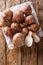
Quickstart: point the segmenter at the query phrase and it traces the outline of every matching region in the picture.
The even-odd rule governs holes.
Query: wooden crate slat
[[[3,11],[5,8],[5,0],[0,0],[0,11]]]
[[[0,26],[0,65],[6,65],[5,58],[5,41],[2,31]],[[5,0],[0,0],[0,11],[3,11],[5,8]]]
[[[39,3],[39,9],[43,9],[43,0],[40,0]]]
[[[41,40],[39,44],[38,45],[38,65],[43,65],[43,38],[41,38]],[[39,3],[39,11],[38,16],[39,14],[39,21],[42,29],[43,31],[43,0],[40,0]]]
[[[6,8],[8,8],[12,6],[16,5],[20,3],[20,0],[6,0]]]
[[[0,65],[5,65],[6,61],[5,63],[5,40],[3,34],[2,35],[2,30],[0,28]]]
[[[5,40],[3,35],[2,32],[1,27],[0,30],[0,65],[5,65],[6,61],[5,63]]]
[[[38,45],[38,65],[43,65],[43,37]]]
[[[30,48],[26,47],[27,46],[22,47],[21,52],[22,57],[21,55],[21,61],[22,65],[37,65],[37,48],[35,44],[33,44],[35,45]]]
[[[41,40],[38,44],[38,65],[43,65],[43,38],[41,38]],[[38,11],[39,22],[41,26],[41,27],[43,31],[43,0],[39,0],[41,1],[38,0]]]
[[[17,49],[9,50],[7,48],[7,65],[21,65],[21,57],[20,48],[15,48]]]

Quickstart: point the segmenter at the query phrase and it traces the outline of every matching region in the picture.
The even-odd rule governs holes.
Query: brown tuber
[[[34,17],[31,15],[30,15],[26,17],[25,22],[26,23],[29,25],[33,23],[34,23]]]
[[[5,22],[10,21],[12,19],[13,13],[10,9],[7,9],[2,12],[6,15],[3,17],[3,18]]]
[[[17,31],[21,31],[21,29],[18,23],[12,23],[11,25],[11,29]]]
[[[31,24],[29,28],[28,26],[28,30],[35,32],[37,32],[39,28],[39,25],[37,24],[32,24],[32,26]]]
[[[27,5],[24,5],[21,9],[24,13],[26,15],[30,15],[32,13],[31,8],[30,6],[26,4]]]
[[[12,21],[17,23],[21,22],[21,21],[24,17],[24,15],[22,11],[17,10],[17,12],[16,10],[13,14]]]
[[[25,27],[23,28],[22,29],[22,33],[25,35],[29,34],[28,33],[28,29]]]
[[[24,21],[22,24],[23,26],[24,27],[28,25],[27,22]]]
[[[18,47],[23,45],[24,41],[24,37],[22,33],[17,33],[13,36],[12,43],[13,45],[14,43],[14,47]]]
[[[12,36],[12,32],[11,28],[6,26],[5,28],[4,26],[4,31],[7,36]]]
[[[10,26],[11,23],[13,22],[10,20],[7,19],[6,17],[8,16],[3,12],[0,13],[0,26]],[[10,16],[10,13],[9,16]],[[4,17],[5,17],[5,18]],[[6,19],[5,19],[6,18]]]

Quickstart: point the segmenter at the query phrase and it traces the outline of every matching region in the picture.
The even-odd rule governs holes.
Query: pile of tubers
[[[35,22],[34,16],[32,15],[32,11],[30,5],[25,4],[27,5],[21,6],[23,7],[19,10],[14,11],[14,12],[9,9],[4,10],[2,14],[1,16],[0,14],[0,26],[3,26],[4,27],[4,31],[5,35],[9,36],[9,38],[10,36],[12,40],[12,44],[14,44],[14,47],[18,47],[18,46],[23,44],[23,43],[29,47],[31,47],[33,43],[33,40],[36,44],[37,43],[40,41],[39,35],[38,37],[37,32],[40,26],[37,24]]]

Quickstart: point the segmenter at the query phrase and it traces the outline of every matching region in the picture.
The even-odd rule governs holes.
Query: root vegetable
[[[12,21],[17,23],[21,22],[21,21],[24,17],[24,15],[22,11],[17,10],[17,12],[16,10],[13,14]]]
[[[32,32],[30,30],[29,33],[26,37],[25,40],[25,44],[27,47],[31,47],[33,43]]]
[[[26,36],[28,34],[28,30],[25,26],[23,29],[22,27],[22,33]]]
[[[29,28],[28,26],[28,30],[35,32],[37,32],[39,28],[39,25],[37,24],[32,24],[32,26],[31,24]]]
[[[4,31],[7,36],[12,36],[12,32],[11,28],[6,26],[5,28],[4,26]]]
[[[35,43],[38,43],[40,41],[40,37],[34,33],[33,34],[33,38]]]
[[[13,45],[14,43],[14,47],[18,47],[23,45],[24,43],[24,37],[22,33],[17,33],[13,36],[12,43]]]
[[[29,25],[33,23],[34,23],[34,17],[31,15],[30,15],[26,17],[25,22]]]
[[[30,15],[32,13],[31,8],[30,6],[26,4],[26,5],[23,6],[21,10],[23,11],[25,15]]]
[[[13,13],[10,9],[7,9],[2,12],[6,15],[3,17],[3,18],[5,22],[10,21],[12,19]]]

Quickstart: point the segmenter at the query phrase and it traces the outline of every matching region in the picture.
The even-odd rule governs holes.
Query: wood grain
[[[37,48],[37,52],[38,50],[37,55],[38,53],[37,59],[38,65],[43,65],[43,38],[40,39],[42,40],[38,43]],[[37,0],[38,1],[37,5],[37,11],[39,19],[39,22],[42,29],[43,31],[43,0],[39,0],[41,1]]]
[[[20,51],[21,53],[20,48],[15,48],[17,49],[9,50],[7,48],[7,65],[21,65],[21,55]]]
[[[5,0],[0,0],[0,11],[3,11],[5,8]]]
[[[38,45],[38,65],[43,65],[43,38],[41,38],[41,40],[39,44]]]
[[[39,9],[42,9],[43,11],[43,0],[40,0],[39,3]]]
[[[35,44],[33,45],[35,46],[30,47],[32,48],[29,48],[25,46],[22,47],[21,52],[21,56],[22,54],[21,59],[21,65],[37,65],[37,48]]]
[[[6,8],[8,8],[12,6],[16,5],[20,3],[20,0],[6,0]]]
[[[43,65],[43,38],[41,38],[41,40],[39,44],[38,45],[38,65]],[[39,3],[39,22],[41,26],[41,27],[43,31],[43,0],[40,0]]]
[[[2,33],[1,26],[0,28],[0,65],[6,65],[5,58],[5,41],[4,37]],[[0,11],[3,11],[5,8],[5,0],[0,0]]]
[[[0,65],[5,65],[5,41],[4,37],[2,33],[2,30],[0,28]]]

